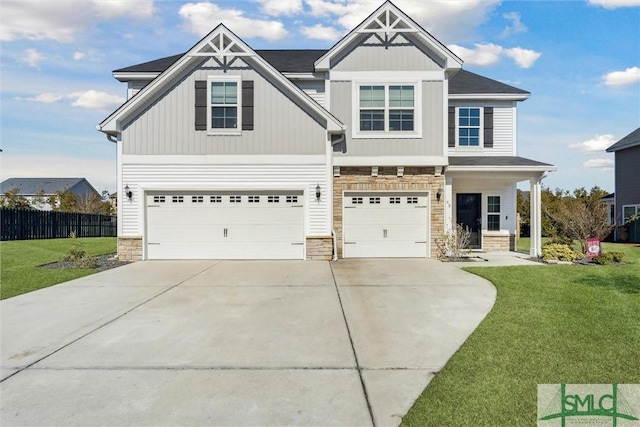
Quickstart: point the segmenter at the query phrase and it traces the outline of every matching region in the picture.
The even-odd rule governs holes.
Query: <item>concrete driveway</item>
[[[488,282],[445,263],[429,260],[341,260],[337,262],[271,261],[148,261],[128,265],[0,302],[1,330],[1,425],[155,426],[162,425],[318,425],[378,426],[397,425],[436,372],[440,370],[490,310],[495,300],[495,288]]]

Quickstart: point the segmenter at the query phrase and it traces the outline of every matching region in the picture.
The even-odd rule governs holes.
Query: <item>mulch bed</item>
[[[96,268],[93,270],[99,271],[103,271],[111,269],[125,265],[130,263],[130,261],[121,261],[114,258],[116,254],[108,254],[94,257],[96,264]],[[42,268],[47,269],[71,269],[76,268],[72,262],[62,261],[39,266]]]

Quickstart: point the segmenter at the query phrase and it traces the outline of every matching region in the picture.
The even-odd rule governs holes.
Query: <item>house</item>
[[[35,208],[41,210],[51,210],[52,206],[48,202],[48,198],[56,193],[68,190],[83,200],[87,200],[92,197],[96,197],[100,198],[100,193],[84,178],[10,178],[0,183],[0,193],[3,194],[14,189],[18,189],[18,195],[25,197],[31,204]]]
[[[390,2],[386,2],[329,50],[254,50],[221,23],[185,53],[115,70],[114,77],[128,84],[129,100],[97,126],[118,149],[118,253],[125,259],[217,258],[226,259],[328,259],[335,257],[437,257],[439,240],[458,223],[471,228],[474,248],[486,250],[513,250],[516,230],[516,184],[521,181],[531,182],[531,254],[540,254],[540,180],[555,166],[517,156],[517,103],[527,99],[530,93],[462,69],[462,60]]]
[[[613,195],[614,216],[620,226],[627,223],[631,217],[640,215],[640,170],[637,165],[640,165],[640,127],[632,132],[608,148],[606,152],[615,153],[615,161],[614,165],[615,171],[615,191]],[[619,229],[616,232],[616,240],[628,240],[628,234]]]

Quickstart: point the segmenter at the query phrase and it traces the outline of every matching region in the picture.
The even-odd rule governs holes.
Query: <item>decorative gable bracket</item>
[[[257,56],[254,52],[245,50],[241,45],[237,43],[223,31],[221,31],[205,43],[200,50],[196,52],[190,52],[188,56],[197,57],[213,57],[221,61],[226,61],[230,57],[246,57]]]
[[[398,16],[388,9],[384,9],[378,16],[374,17],[370,23],[363,28],[356,29],[355,33],[374,33],[379,34],[384,33],[385,37],[385,42],[388,42],[390,37],[392,37],[397,33],[416,33],[420,31],[402,18]]]

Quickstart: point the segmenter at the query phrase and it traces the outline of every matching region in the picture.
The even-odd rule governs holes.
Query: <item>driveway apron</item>
[[[294,261],[144,261],[86,277],[0,302],[2,367],[0,425],[100,425],[104,426],[209,425],[331,425],[368,426],[398,425],[419,394],[491,309],[496,291],[487,281],[445,264],[429,260],[341,260],[335,263]]]

